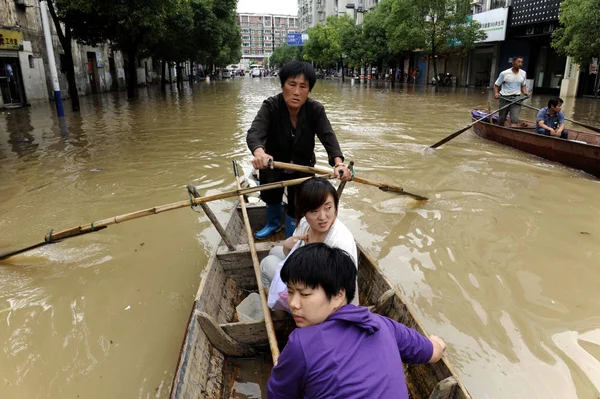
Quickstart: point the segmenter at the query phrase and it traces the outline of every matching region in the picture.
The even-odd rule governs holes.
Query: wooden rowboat
[[[236,307],[249,293],[258,290],[239,204],[229,218],[225,231],[235,249],[230,251],[222,240],[213,253],[201,277],[201,281],[190,316],[171,389],[171,398],[201,398],[220,399],[256,397],[266,398],[266,383],[272,366],[266,330],[264,321],[250,322],[237,322]],[[388,316],[424,333],[424,329],[400,295],[378,266],[359,245],[359,287],[361,304],[372,307],[372,311]],[[446,358],[435,364],[415,365],[406,365],[405,372],[411,398],[417,399],[436,398],[471,398]],[[280,349],[284,348],[289,333],[296,327],[292,318],[273,319]],[[266,222],[266,209],[263,204],[246,204],[253,231],[261,228]],[[285,239],[282,232],[270,241],[257,242],[256,247],[259,259],[264,258],[272,247]]]
[[[535,123],[530,121],[522,121],[524,125],[516,129],[497,125],[497,116],[491,122],[478,122],[473,127],[475,133],[480,137],[500,143],[551,161],[557,162],[573,168],[582,170],[600,178],[600,134],[591,133],[568,129],[568,141],[555,137],[540,135],[535,133]],[[488,111],[473,109],[471,113],[472,119],[474,121],[486,115]]]

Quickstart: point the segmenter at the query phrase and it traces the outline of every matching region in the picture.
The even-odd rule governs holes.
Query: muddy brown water
[[[422,86],[360,86],[320,81],[311,96],[323,102],[348,159],[354,159],[361,176],[400,185],[431,198],[425,205],[354,183],[347,184],[339,215],[402,292],[430,332],[444,337],[449,344],[448,357],[475,398],[598,398],[600,386],[600,181],[586,174],[480,139],[469,131],[434,152],[424,148],[468,123],[470,107],[489,104],[491,93],[468,89],[435,92]],[[0,262],[0,398],[132,398],[167,397],[200,273],[219,237],[206,217],[187,208],[110,227],[104,231],[72,239]],[[129,102],[120,94],[83,98],[81,115],[69,115],[63,125],[57,121],[51,104],[0,113],[0,252],[39,242],[51,228],[59,230],[111,216],[187,198],[185,184],[196,184],[201,194],[212,194],[236,187],[230,164],[234,157],[248,167],[251,157],[245,145],[245,133],[264,98],[280,91],[276,79],[243,79],[209,83],[162,95],[154,88],[141,90],[140,100]],[[600,126],[600,101],[569,98],[563,109],[568,117]],[[225,222],[234,200],[210,203],[221,222]],[[542,107],[548,97],[534,94],[531,105]],[[319,144],[317,158],[324,167],[327,155]],[[533,111],[523,110],[524,117],[534,118]]]

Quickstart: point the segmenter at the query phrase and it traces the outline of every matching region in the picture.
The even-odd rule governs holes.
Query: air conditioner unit
[[[535,33],[535,28],[533,27],[529,27],[527,28],[526,29],[526,30],[525,34],[528,35],[534,35]]]

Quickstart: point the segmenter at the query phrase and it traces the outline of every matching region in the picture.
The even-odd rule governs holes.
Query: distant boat
[[[522,120],[522,126],[515,128],[497,125],[498,116],[494,116],[491,122],[477,122],[473,127],[475,133],[479,136],[517,149],[573,168],[582,170],[600,178],[600,134],[585,132],[571,129],[567,129],[568,133],[568,140],[555,137],[542,135],[535,133],[535,122]],[[489,113],[485,110],[472,109],[471,114],[473,121],[481,118]]]

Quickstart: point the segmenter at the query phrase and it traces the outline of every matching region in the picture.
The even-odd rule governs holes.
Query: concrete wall
[[[35,57],[32,51],[31,42],[27,41],[23,43],[24,51],[19,52],[19,58],[23,84],[27,102],[47,102],[48,99],[46,87],[46,73],[44,63],[41,57]]]
[[[571,57],[568,57],[567,60],[564,74],[565,78],[561,81],[560,97],[564,98],[567,97],[574,97],[577,95],[577,91],[579,83],[579,74],[580,70],[579,65],[575,63]]]

